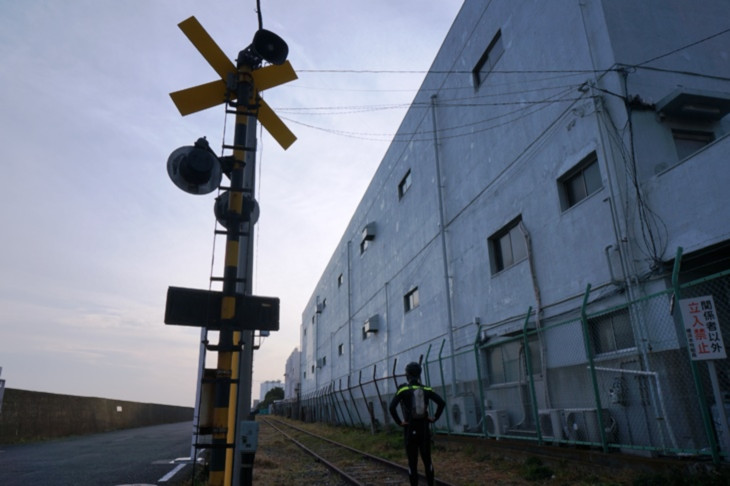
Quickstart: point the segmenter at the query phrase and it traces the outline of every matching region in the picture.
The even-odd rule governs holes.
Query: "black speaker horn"
[[[282,64],[286,61],[288,54],[288,46],[282,38],[270,31],[264,29],[260,29],[255,34],[250,48],[256,55],[270,63],[276,65]]]
[[[211,193],[220,185],[222,177],[221,167],[217,156],[210,150],[207,140],[201,138],[192,146],[185,146],[174,150],[168,158],[167,167],[168,174],[173,183],[179,188],[188,193],[198,195]]]

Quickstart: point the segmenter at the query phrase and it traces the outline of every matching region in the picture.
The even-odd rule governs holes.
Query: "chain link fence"
[[[435,426],[436,432],[534,441],[544,444],[578,445],[650,455],[711,456],[716,460],[728,457],[730,442],[726,417],[730,414],[730,366],[727,359],[693,360],[677,297],[691,300],[712,295],[721,334],[730,337],[730,271],[722,273],[609,308],[601,308],[601,299],[590,302],[590,286],[586,292],[580,312],[563,319],[540,319],[529,308],[506,335],[491,335],[479,326],[470,344],[451,356],[444,354],[446,340],[431,345],[422,360],[424,382],[446,399],[447,409]],[[393,424],[387,406],[404,378],[384,363],[372,367],[372,375],[334,381],[318,392],[278,406],[280,412],[300,419],[369,428],[374,432]]]

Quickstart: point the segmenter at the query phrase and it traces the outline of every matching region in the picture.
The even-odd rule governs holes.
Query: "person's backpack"
[[[424,419],[428,417],[428,413],[424,388],[420,386],[412,386],[411,388],[412,392],[411,397],[411,415],[413,419]]]

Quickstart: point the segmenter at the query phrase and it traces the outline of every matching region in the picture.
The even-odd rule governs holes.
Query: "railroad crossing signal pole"
[[[278,299],[252,296],[254,225],[258,217],[258,206],[254,198],[255,190],[256,119],[258,119],[285,150],[297,139],[260,97],[258,92],[297,78],[286,58],[289,49],[283,40],[271,32],[261,29],[256,32],[252,44],[239,53],[235,67],[195,19],[191,17],[178,25],[222,79],[170,94],[182,116],[225,102],[229,105],[226,111],[236,117],[233,145],[224,145],[224,149],[232,150],[232,155],[216,159],[221,171],[230,177],[230,188],[216,203],[216,215],[226,229],[226,246],[222,293],[174,288],[168,290],[165,323],[198,326],[219,330],[219,343],[206,348],[218,352],[213,401],[212,426],[212,443],[203,445],[211,449],[209,485],[214,486],[228,486],[232,484],[251,484],[253,463],[257,439],[255,422],[249,421],[251,397],[252,371],[255,330],[278,330]],[[207,143],[201,138],[194,147],[177,149],[168,162],[168,171],[175,184],[188,192],[201,195],[215,185],[215,169],[212,165]],[[270,66],[260,67],[263,61],[270,62]]]

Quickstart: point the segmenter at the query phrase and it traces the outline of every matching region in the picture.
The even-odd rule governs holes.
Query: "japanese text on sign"
[[[679,300],[690,352],[693,360],[726,359],[726,353],[714,302],[713,297],[709,295],[700,297]]]

